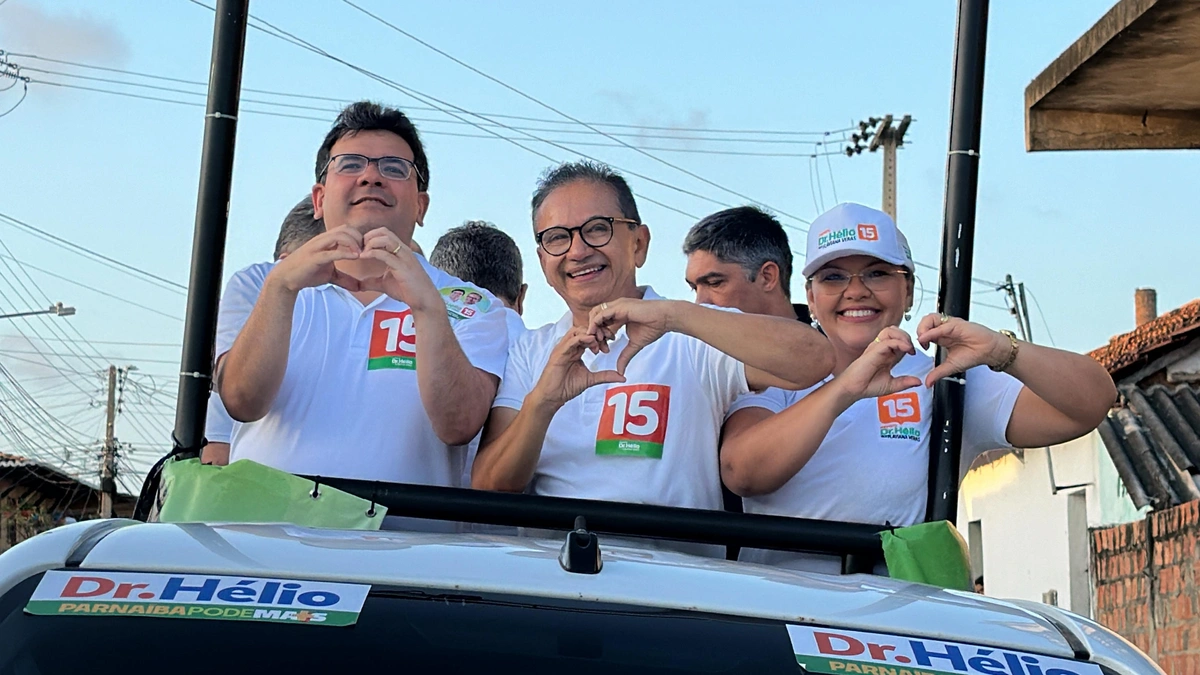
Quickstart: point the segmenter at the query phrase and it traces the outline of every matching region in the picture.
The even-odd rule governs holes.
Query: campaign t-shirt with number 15
[[[287,366],[280,390],[263,420],[238,426],[232,437],[231,461],[247,458],[291,473],[455,486],[462,476],[465,449],[446,445],[437,437],[420,396],[417,379],[418,329],[409,306],[384,294],[365,305],[341,287],[325,285],[301,290],[295,303]],[[422,256],[417,258],[442,296],[455,337],[472,366],[501,377],[507,353],[507,332],[504,308],[491,294],[431,266]],[[216,354],[228,352],[252,310],[260,289],[231,282],[220,304]]]
[[[908,526],[923,521],[926,507],[933,389],[923,385],[887,396],[859,400],[837,418],[820,446],[806,465],[778,491],[742,501],[746,512],[863,523]],[[962,471],[983,451],[1009,447],[1005,432],[1022,385],[1017,379],[981,366],[967,370],[961,457]],[[739,398],[730,412],[756,406],[778,413],[800,401],[818,387],[793,392],[773,389]],[[924,379],[933,367],[933,359],[921,352],[906,356],[891,371],[896,377],[910,375]]]
[[[535,494],[710,509],[722,508],[718,458],[718,437],[726,412],[738,396],[748,392],[743,363],[697,339],[677,333],[668,333],[638,353],[626,369],[626,383],[594,386],[563,406],[549,425],[531,487]],[[508,364],[494,406],[520,410],[557,345],[573,325],[570,312],[558,322],[527,333],[510,349]],[[583,363],[593,371],[615,369],[617,357],[628,342],[623,328],[610,345],[611,353],[584,353]],[[643,297],[647,300],[662,300],[647,286]]]

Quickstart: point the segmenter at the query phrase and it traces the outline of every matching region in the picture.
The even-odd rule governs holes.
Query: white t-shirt
[[[325,285],[300,291],[295,306],[288,363],[280,390],[263,420],[240,425],[232,435],[231,462],[245,457],[291,473],[453,486],[461,479],[464,456],[463,446],[448,447],[437,436],[420,399],[415,368],[417,335],[408,305],[384,295],[365,306],[341,287]],[[445,300],[455,335],[472,365],[496,376],[503,374],[508,345],[502,304],[486,291],[435,269],[421,257],[417,258]],[[231,285],[221,302],[216,354],[228,352],[252,309],[258,291]]]
[[[462,531],[478,534],[518,535],[518,528],[514,526],[506,526],[475,523],[463,523]],[[508,336],[510,348],[528,331],[519,313],[506,307],[505,312],[507,322]],[[466,447],[466,459],[461,484],[462,488],[471,488],[471,469],[479,448],[482,434],[482,430]]]
[[[933,389],[921,386],[884,397],[859,400],[839,416],[809,462],[789,481],[772,494],[743,498],[745,512],[862,523],[909,526],[923,521],[926,511]],[[1017,379],[981,366],[967,371],[961,461],[964,472],[978,455],[987,450],[1009,447],[1005,432],[1022,385]],[[741,397],[729,412],[757,406],[778,414],[821,386],[794,392],[774,389]],[[933,367],[933,358],[923,353],[905,356],[892,371],[895,376],[913,375],[923,380]],[[813,558],[790,552],[742,550],[741,560],[774,564]],[[799,565],[812,570],[813,565]]]
[[[722,509],[718,456],[718,442],[722,421],[737,397],[748,392],[744,364],[698,339],[670,332],[638,353],[626,368],[626,383],[593,386],[563,406],[550,423],[530,488],[534,494],[707,509]],[[540,376],[552,351],[574,324],[569,312],[560,321],[526,333],[510,350],[508,366],[493,406],[519,410]],[[584,364],[593,371],[615,369],[618,355],[629,342],[622,328],[606,353],[582,355]],[[662,299],[651,288],[645,287],[644,300]],[[704,552],[721,555],[717,549],[707,546]]]
[[[509,349],[517,343],[528,330],[525,325],[519,313],[506,307],[504,309],[506,320]],[[467,446],[467,452],[465,465],[461,483],[462,487],[470,488],[471,484],[471,468],[477,453],[482,434],[482,430]]]
[[[226,287],[226,294],[256,300],[267,275],[275,265],[277,261],[255,263],[234,273]],[[211,391],[209,398],[206,418],[205,437],[210,442],[230,443],[234,429],[239,423],[230,417],[216,391]],[[241,318],[240,323],[244,324],[245,318]]]

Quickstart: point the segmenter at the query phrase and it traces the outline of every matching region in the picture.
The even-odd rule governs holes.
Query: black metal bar
[[[711,544],[821,553],[836,555],[857,554],[868,560],[882,560],[882,545],[879,533],[892,528],[883,526],[639,504],[492,492],[435,486],[309,476],[322,485],[342,490],[387,507],[389,515],[568,531],[573,529],[576,517],[584,516],[589,532],[646,537]]]
[[[211,387],[214,345],[231,187],[242,67],[248,12],[248,0],[217,0],[210,77],[199,185],[178,399],[173,438],[176,454],[183,457],[198,457],[203,441],[207,402]]]
[[[988,8],[988,0],[959,0],[956,40],[951,128],[947,169],[945,210],[938,306],[941,314],[969,319],[977,191]],[[927,506],[927,520],[956,520],[964,397],[964,382],[942,379],[935,386],[931,432],[929,498]],[[939,364],[945,359],[945,351],[939,347],[936,359]]]

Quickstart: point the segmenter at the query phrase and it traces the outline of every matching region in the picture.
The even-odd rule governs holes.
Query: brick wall
[[[1176,675],[1200,675],[1200,556],[1200,502],[1194,501],[1168,510],[1152,512],[1144,521],[1092,530],[1092,555],[1095,578],[1095,616],[1098,621],[1121,634],[1151,656],[1169,673]]]

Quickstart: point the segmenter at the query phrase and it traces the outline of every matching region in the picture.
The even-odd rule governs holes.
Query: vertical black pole
[[[181,457],[198,456],[202,443],[212,371],[212,364],[231,188],[240,87],[249,0],[218,0],[216,7],[213,46],[193,246],[179,391],[173,441]]]
[[[951,128],[947,169],[945,210],[938,301],[939,311],[944,315],[968,319],[969,315],[981,127],[988,6],[988,0],[959,0],[956,39]],[[930,454],[930,491],[927,509],[927,520],[956,520],[959,470],[965,387],[962,382],[943,379],[935,385]],[[946,355],[939,347],[936,359],[940,364]]]
[[[211,388],[213,356],[231,187],[241,76],[246,34],[249,0],[217,0],[205,124],[179,385],[172,451],[155,465],[148,474],[134,511],[134,518],[145,520],[150,514],[157,492],[163,463],[172,456],[187,458],[198,456],[202,447],[208,397]]]

